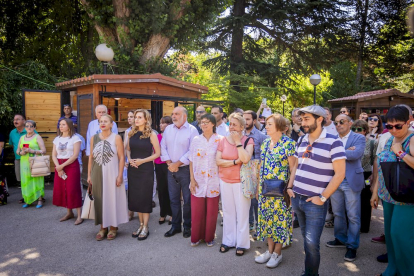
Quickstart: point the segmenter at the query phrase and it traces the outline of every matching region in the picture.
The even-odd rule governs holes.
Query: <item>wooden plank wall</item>
[[[118,121],[116,121],[118,127],[123,128],[128,128],[129,126],[127,120],[128,112],[131,110],[141,109],[145,109],[150,110],[151,108],[151,100],[147,99],[129,99],[121,98],[118,102]],[[115,99],[111,98],[105,98],[107,97],[103,98],[103,103],[107,106],[110,111],[110,115],[114,117]]]
[[[91,110],[92,100],[93,99],[81,99],[79,103],[80,103],[80,113],[78,110],[78,122],[80,122],[80,129],[78,129],[79,134],[81,134],[86,140],[86,135],[88,126],[91,121],[91,112],[95,113],[94,112],[94,110]]]
[[[27,119],[35,121],[37,125],[37,132],[56,132],[57,128],[57,123],[60,117],[61,103],[60,97],[60,93],[40,92],[25,92],[25,110]]]
[[[163,116],[171,116],[172,113],[174,108],[175,103],[171,101],[164,101],[163,104]]]

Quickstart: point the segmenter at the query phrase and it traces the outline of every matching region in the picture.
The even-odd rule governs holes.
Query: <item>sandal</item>
[[[61,222],[74,218],[74,214],[72,213],[70,214],[68,214],[61,218],[60,221]]]
[[[239,248],[239,246],[236,250],[236,256],[243,256],[246,250],[245,248]],[[242,251],[241,252],[241,253],[238,252]]]
[[[112,240],[116,238],[117,234],[117,229],[111,229],[113,230],[109,230],[107,237],[108,240]]]
[[[221,253],[225,253],[228,252],[231,248],[235,248],[233,247],[229,247],[223,244],[222,243],[219,250]]]
[[[147,238],[149,235],[149,230],[148,226],[143,226],[142,230],[139,235],[138,238],[139,242],[140,241],[147,239]]]
[[[77,219],[74,224],[77,225],[78,225],[82,224],[84,220],[82,219]]]
[[[104,239],[108,232],[108,229],[106,228],[104,229],[102,229],[97,233],[96,238],[97,241],[102,241]]]
[[[325,228],[334,228],[334,221],[332,220],[325,223]]]
[[[201,241],[200,239],[199,241],[195,242],[196,243],[191,242],[191,246],[194,247],[199,245]]]
[[[38,209],[43,207],[43,201],[41,200],[39,200],[37,205],[36,208]]]
[[[139,229],[138,227],[137,231],[133,232],[132,235],[133,238],[137,238],[140,234],[143,229],[144,225],[143,227],[143,223],[141,223]]]

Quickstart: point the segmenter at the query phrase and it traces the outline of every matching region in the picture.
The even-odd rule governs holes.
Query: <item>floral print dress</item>
[[[287,245],[291,243],[293,229],[292,228],[292,208],[288,206],[283,198],[267,197],[263,196],[262,192],[263,184],[263,179],[271,179],[276,178],[288,182],[290,174],[288,159],[288,157],[293,156],[295,152],[295,142],[284,134],[273,148],[268,148],[271,142],[270,138],[266,139],[261,146],[261,164],[260,177],[259,198],[258,209],[259,207],[258,218],[258,239],[264,241],[268,238],[270,238],[276,243]]]

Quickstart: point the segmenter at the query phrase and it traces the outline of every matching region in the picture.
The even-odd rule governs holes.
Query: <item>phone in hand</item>
[[[262,104],[265,105],[267,104],[267,99],[265,98],[262,99]]]
[[[23,144],[23,148],[29,148],[29,144]]]

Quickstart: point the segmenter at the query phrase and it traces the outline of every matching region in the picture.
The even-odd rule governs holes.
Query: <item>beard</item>
[[[249,125],[246,124],[246,130],[251,130],[253,128],[253,124]]]
[[[304,128],[305,132],[310,134],[314,132],[317,128],[317,124],[316,119],[314,123],[315,124],[313,124],[309,126],[301,126]]]

